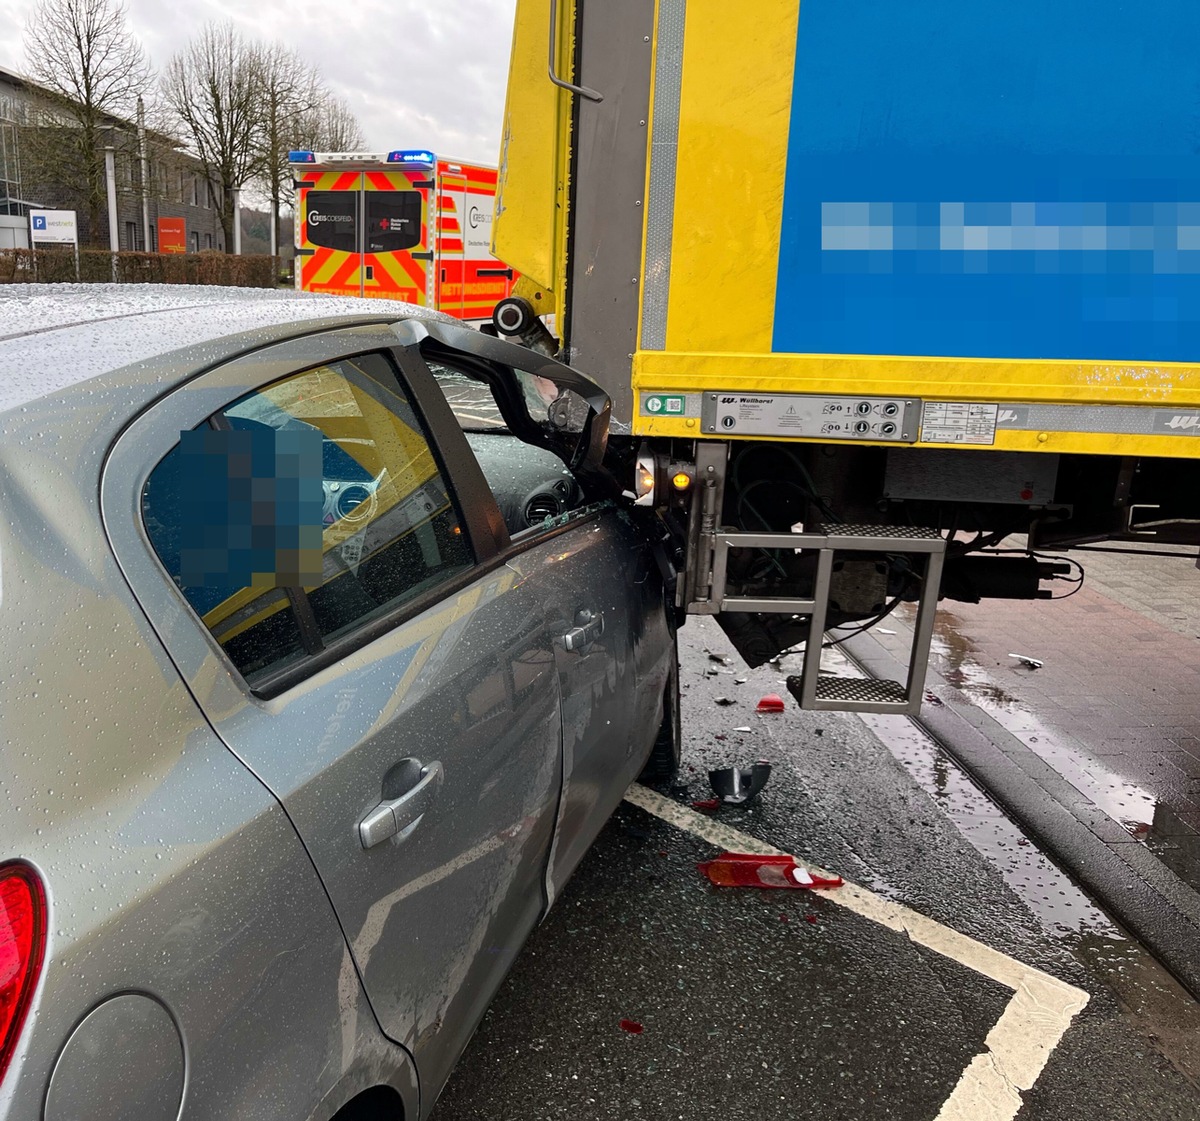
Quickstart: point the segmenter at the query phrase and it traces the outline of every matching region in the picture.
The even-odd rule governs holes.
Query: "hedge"
[[[57,283],[62,282],[191,284],[275,288],[281,267],[281,258],[262,255],[236,256],[214,251],[186,254],[119,252],[87,249],[79,251],[79,274],[77,278],[74,254],[63,250],[0,249],[0,283],[23,282]]]

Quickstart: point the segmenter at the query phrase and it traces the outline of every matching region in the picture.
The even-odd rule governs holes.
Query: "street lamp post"
[[[152,251],[150,232],[148,197],[149,193],[148,174],[148,164],[146,146],[145,112],[143,99],[140,95],[137,99],[138,153],[140,164],[142,219],[143,231],[143,247],[146,252]]]
[[[114,282],[117,278],[117,255],[119,251],[119,236],[116,185],[115,160],[115,148],[111,145],[104,147],[106,177],[109,235],[112,275]]]

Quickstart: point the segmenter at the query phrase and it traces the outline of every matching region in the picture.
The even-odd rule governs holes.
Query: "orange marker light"
[[[672,486],[678,491],[683,491],[688,489],[691,484],[691,477],[685,472],[678,472],[671,478]]]

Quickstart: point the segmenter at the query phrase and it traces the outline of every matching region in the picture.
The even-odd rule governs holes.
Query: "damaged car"
[[[679,755],[678,676],[668,556],[604,467],[609,401],[590,381],[550,358],[405,304],[215,289],[12,286],[0,299],[0,625],[6,662],[0,699],[0,1119],[299,1119],[424,1118],[524,942],[638,774],[671,774]]]

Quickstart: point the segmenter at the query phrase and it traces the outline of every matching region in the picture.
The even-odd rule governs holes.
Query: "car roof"
[[[319,328],[415,317],[446,320],[444,315],[398,301],[327,296],[284,290],[165,285],[85,284],[15,284],[0,286],[0,414],[45,396],[152,358],[235,336],[245,336],[228,348],[213,349],[208,360],[219,361],[246,349]],[[198,369],[195,349],[164,386],[160,364],[154,378],[161,388],[168,388],[171,380],[181,380]]]

